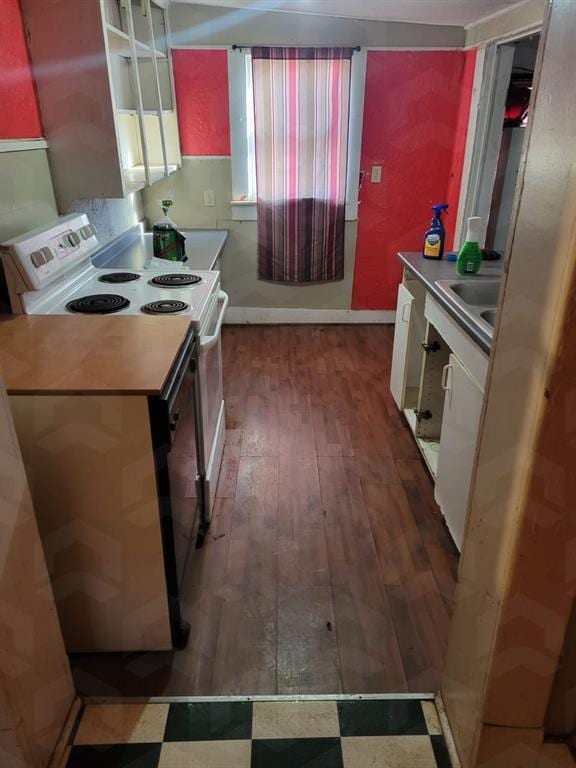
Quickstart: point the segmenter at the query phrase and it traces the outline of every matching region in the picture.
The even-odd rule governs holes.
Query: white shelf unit
[[[88,3],[79,3],[75,0],[23,0],[23,9],[30,36],[30,47],[48,145],[55,189],[60,209],[66,211],[74,200],[86,198],[124,197],[149,185],[175,171],[181,164],[167,14],[160,0],[92,0]]]

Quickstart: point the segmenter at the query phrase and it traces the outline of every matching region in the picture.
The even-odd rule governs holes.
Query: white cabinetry
[[[488,356],[413,274],[405,270],[402,283],[399,287],[390,382],[391,393],[398,407],[402,410],[435,483],[435,496],[457,547],[461,548],[465,529],[469,492],[488,365]]]
[[[411,280],[406,276],[403,283],[399,287],[391,371],[390,389],[395,401],[400,409],[416,408],[421,376],[423,349],[421,345],[425,338],[426,330],[424,311],[425,290],[419,281]]]
[[[450,354],[449,364],[444,367],[442,382],[445,393],[435,491],[435,497],[444,515],[451,534],[457,547],[461,549],[465,528],[471,479],[476,448],[477,437],[484,394],[482,389],[454,354]]]
[[[30,47],[54,185],[60,209],[65,212],[75,199],[102,197],[123,197],[173,172],[181,163],[175,107],[167,15],[160,0],[53,0],[22,0]]]

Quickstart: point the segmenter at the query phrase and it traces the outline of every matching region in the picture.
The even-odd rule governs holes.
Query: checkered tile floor
[[[68,755],[66,768],[450,768],[448,753],[433,702],[406,699],[390,700],[347,700],[197,702],[162,704],[111,704],[86,706],[71,738],[72,745]]]

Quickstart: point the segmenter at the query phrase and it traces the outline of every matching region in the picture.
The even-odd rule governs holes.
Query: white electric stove
[[[219,288],[219,272],[191,271],[182,264],[151,259],[144,269],[107,269],[93,267],[92,258],[98,255],[99,245],[95,231],[85,214],[73,214],[2,244],[1,250],[11,306],[14,313],[37,314],[109,314],[128,315],[147,314],[170,315],[189,315],[191,322],[200,328]]]

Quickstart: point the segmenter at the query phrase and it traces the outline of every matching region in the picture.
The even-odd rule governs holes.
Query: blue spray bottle
[[[447,210],[449,206],[448,204],[437,204],[432,207],[434,212],[434,216],[432,220],[431,227],[426,231],[424,241],[423,254],[424,258],[433,259],[437,260],[442,259],[444,251],[445,235],[445,228],[441,217],[443,212]]]

